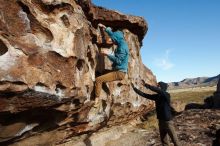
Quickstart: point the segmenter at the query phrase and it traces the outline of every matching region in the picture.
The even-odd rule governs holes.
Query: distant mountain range
[[[213,86],[217,85],[219,77],[220,77],[220,73],[219,75],[212,77],[203,77],[191,78],[187,78],[179,82],[174,82],[168,83],[169,85],[169,89],[176,89],[185,88],[198,87]]]

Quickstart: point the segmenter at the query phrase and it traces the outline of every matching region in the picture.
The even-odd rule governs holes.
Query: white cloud
[[[170,53],[170,49],[167,49],[164,55],[165,56],[163,56],[160,58],[158,58],[154,59],[154,64],[164,70],[168,70],[174,67],[174,64],[170,61],[169,57]]]

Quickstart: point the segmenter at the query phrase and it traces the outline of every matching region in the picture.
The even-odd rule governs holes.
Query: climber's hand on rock
[[[107,50],[101,50],[101,54],[105,55],[109,55],[111,53]]]
[[[133,88],[135,88],[134,84],[131,82],[132,89]]]
[[[98,26],[104,29],[106,28],[106,26],[100,23],[99,22]]]
[[[146,87],[147,88],[149,88],[150,85],[143,80],[140,81],[142,81],[142,85]]]
[[[145,81],[142,79],[141,81],[142,85],[145,85]]]

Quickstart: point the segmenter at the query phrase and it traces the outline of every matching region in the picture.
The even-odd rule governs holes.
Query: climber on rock
[[[158,87],[152,86],[142,81],[142,83],[144,86],[152,91],[156,92],[158,94],[147,94],[139,90],[132,84],[131,84],[135,92],[141,96],[148,99],[156,101],[155,102],[156,108],[157,118],[159,122],[159,129],[161,141],[163,146],[167,146],[169,145],[168,136],[169,135],[174,145],[175,146],[180,146],[180,144],[176,133],[173,125],[172,116],[173,109],[170,104],[170,94],[167,92],[166,92],[168,85],[167,83],[161,82],[158,83]]]
[[[107,50],[102,50],[101,53],[109,58],[109,60],[113,62],[113,66],[112,64],[113,69],[111,72],[100,76],[96,78],[95,85],[95,107],[97,106],[100,100],[100,95],[102,84],[102,83],[107,82],[113,81],[120,80],[124,79],[128,69],[128,65],[129,51],[128,45],[124,37],[124,36],[123,32],[118,30],[118,31],[113,32],[111,28],[106,26],[102,24],[99,24],[99,27],[106,31],[109,36],[114,44],[118,46],[117,47],[114,52],[114,54],[112,54]]]

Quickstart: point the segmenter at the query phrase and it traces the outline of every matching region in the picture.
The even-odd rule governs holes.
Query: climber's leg
[[[122,80],[125,76],[126,73],[119,71],[114,71],[103,75],[96,78],[95,85],[95,99],[96,97],[95,101],[97,101],[94,103],[97,103],[99,99],[101,91],[102,83],[113,81],[118,80]]]

